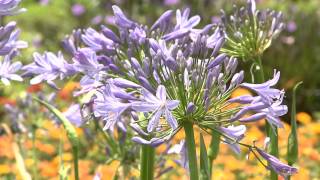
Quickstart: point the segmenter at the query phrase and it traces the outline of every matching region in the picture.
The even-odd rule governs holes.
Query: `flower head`
[[[233,14],[227,17],[224,11],[222,11],[222,22],[226,30],[226,43],[222,51],[228,54],[228,55],[242,58],[245,60],[251,60],[261,55],[271,44],[272,40],[276,38],[284,28],[284,24],[282,21],[282,13],[269,10],[264,10],[260,11],[256,9],[256,5],[255,0],[248,0],[246,7],[242,8],[238,8]]]

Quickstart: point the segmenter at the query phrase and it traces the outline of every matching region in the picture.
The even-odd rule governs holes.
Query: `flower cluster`
[[[150,28],[126,17],[119,7],[113,6],[114,17],[118,33],[114,32],[106,26],[102,26],[100,31],[91,28],[81,31],[77,30],[63,42],[64,47],[73,57],[71,62],[65,60],[61,54],[57,56],[51,53],[41,55],[34,53],[35,62],[25,67],[26,73],[38,75],[31,80],[32,85],[46,80],[50,85],[56,87],[53,81],[58,78],[62,79],[66,77],[76,75],[81,76],[80,84],[82,89],[75,95],[93,94],[91,99],[88,103],[92,109],[94,117],[104,121],[104,130],[112,132],[117,127],[126,133],[128,127],[137,133],[131,140],[138,143],[150,145],[155,147],[169,140],[182,128],[185,123],[191,123],[206,131],[218,131],[223,137],[225,142],[229,144],[235,151],[239,152],[239,142],[244,136],[246,129],[244,123],[265,118],[273,125],[281,127],[280,117],[287,112],[287,106],[281,105],[284,91],[272,88],[278,81],[280,74],[276,73],[274,78],[262,84],[256,84],[242,83],[244,76],[244,71],[237,71],[238,62],[236,58],[219,51],[230,38],[221,27],[214,24],[207,25],[202,28],[196,28],[200,21],[200,15],[190,16],[190,9],[177,10],[174,17],[174,11],[169,10],[162,14],[159,18]],[[246,96],[230,99],[231,93],[240,86],[247,88],[255,92],[257,96]],[[253,4],[251,4],[251,19],[256,12]],[[259,24],[254,26],[256,31],[262,31]],[[181,144],[180,152],[185,152],[184,148]],[[232,106],[236,101],[240,106]],[[243,116],[251,112],[249,117]]]
[[[10,85],[10,80],[19,81],[23,80],[21,76],[15,73],[22,68],[21,62],[16,62],[12,63],[13,58],[18,55],[18,49],[27,47],[27,43],[23,41],[18,40],[20,32],[16,27],[16,22],[11,21],[4,26],[0,26],[0,56],[2,56],[2,61],[0,61],[0,74],[1,82],[5,85]],[[10,16],[25,11],[25,9],[19,9],[18,4],[19,6],[20,0],[9,0],[5,1],[0,1],[0,21],[6,16]]]
[[[246,60],[251,60],[261,55],[271,44],[272,40],[278,36],[280,32],[284,29],[284,24],[282,21],[282,13],[271,10],[264,10],[260,11],[256,9],[256,5],[255,0],[248,0],[246,7],[239,8],[235,7],[235,10],[232,15],[228,16],[223,10],[221,18],[226,31],[226,43],[222,50],[224,52],[231,56],[240,57]]]

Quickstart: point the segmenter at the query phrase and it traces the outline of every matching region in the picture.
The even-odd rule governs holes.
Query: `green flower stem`
[[[216,158],[219,152],[220,138],[220,134],[216,131],[212,131],[211,138],[210,146],[208,151],[209,167],[210,177],[213,177],[211,176],[213,167],[213,162]]]
[[[276,127],[273,128],[275,129],[272,129],[270,124],[266,121],[266,131],[267,135],[270,139],[270,151],[269,153],[274,156],[277,157],[279,156],[278,147],[278,131]],[[258,72],[257,77],[258,83],[262,83],[265,81],[263,68],[262,64],[261,57],[259,56],[257,61],[258,65],[259,68],[257,68]],[[275,180],[279,179],[277,173],[272,170],[271,169],[270,179]]]
[[[152,146],[146,145],[142,145],[141,152],[141,160],[140,175],[140,179],[143,180],[152,180],[154,176],[154,164],[155,150]]]
[[[193,125],[191,122],[187,121],[183,123],[183,125],[185,133],[185,137],[187,152],[188,160],[189,164],[189,168],[190,180],[197,180],[199,179],[198,172],[197,162],[196,149],[194,137]]]

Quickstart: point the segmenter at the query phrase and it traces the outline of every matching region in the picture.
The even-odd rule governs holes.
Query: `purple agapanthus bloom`
[[[243,83],[241,86],[249,89],[253,91],[259,95],[266,104],[270,105],[276,101],[282,101],[284,95],[284,91],[283,90],[279,90],[271,87],[276,85],[278,83],[280,76],[280,71],[276,72],[276,70],[274,70],[274,75],[273,79],[269,80],[264,83],[261,84],[257,84]]]
[[[177,22],[174,28],[174,31],[163,36],[162,39],[166,40],[167,41],[175,39],[180,38],[188,34],[192,29],[194,27],[198,25],[201,19],[200,16],[196,15],[197,16],[192,16],[189,20],[190,10],[191,9],[187,8],[181,14],[181,10],[177,10],[176,15],[176,20]]]
[[[186,169],[190,168],[188,166],[188,158],[187,153],[186,144],[184,140],[183,140],[178,144],[176,144],[171,147],[168,151],[167,153],[170,154],[177,154],[181,157],[180,158],[177,162],[180,166]]]
[[[87,28],[89,29],[86,29],[84,34],[82,35],[82,39],[85,44],[93,50],[95,51],[99,51],[104,50],[104,52],[110,55],[112,55],[113,54],[115,49],[115,45],[114,41],[113,41],[102,34],[91,28]]]
[[[25,73],[27,74],[31,74],[38,75],[33,78],[30,81],[31,84],[37,84],[42,82],[45,81],[50,85],[53,87],[57,88],[54,82],[53,82],[58,76],[61,80],[62,79],[75,73],[74,69],[71,65],[66,62],[61,53],[58,53],[58,56],[50,52],[45,52],[43,55],[36,53],[33,54],[34,60],[34,62],[30,64],[25,66],[22,69],[27,72]]]
[[[11,32],[9,37],[8,39],[4,41],[2,39],[0,46],[0,55],[6,55],[10,53],[11,51],[28,47],[28,44],[24,41],[18,40],[20,34],[20,30],[16,30],[12,32]],[[6,31],[6,27],[5,26],[4,31]],[[10,24],[9,22],[8,26]]]
[[[297,173],[298,171],[298,169],[290,166],[281,162],[280,160],[273,156],[269,154],[258,148],[256,148],[257,152],[266,160],[267,160],[268,164],[268,168],[272,169],[273,170],[278,174],[284,177],[284,178],[288,178],[287,177]]]
[[[246,127],[244,125],[234,126],[232,125],[227,127],[221,127],[219,128],[221,132],[227,136],[229,138],[225,138],[225,142],[229,145],[232,150],[238,154],[240,153],[240,147],[238,143],[236,142],[239,142],[244,136],[245,131],[246,133]]]
[[[0,61],[0,76],[1,80],[4,85],[10,85],[10,81],[9,80],[19,81],[23,81],[22,77],[19,75],[15,73],[22,68],[22,63],[20,62],[15,62],[11,64],[11,55],[8,55],[4,57],[3,61]]]
[[[174,109],[179,105],[179,101],[177,100],[167,100],[167,96],[165,87],[161,84],[157,89],[156,96],[151,93],[147,90],[142,88],[142,92],[144,99],[143,101],[137,101],[132,103],[132,109],[139,112],[152,112],[152,116],[148,124],[147,131],[150,132],[154,130],[158,125],[160,121],[160,116],[165,116],[166,119],[171,128],[176,129],[178,126],[178,124],[171,112]]]
[[[78,104],[74,104],[72,105],[63,113],[68,120],[73,124],[78,127],[79,127],[84,124],[84,120],[83,119],[80,110],[81,112],[81,106]]]
[[[131,104],[122,102],[121,99],[116,98],[112,92],[112,85],[109,84],[100,89],[100,91],[97,91],[95,95],[96,97],[94,100],[94,115],[97,117],[102,117],[102,120],[106,121],[106,123],[103,129],[106,130],[113,130],[115,125],[123,123],[121,119],[121,117],[122,113],[130,107],[130,105]]]
[[[1,0],[0,3],[0,16],[6,16],[18,14],[26,11],[26,9],[22,8],[20,8],[18,7],[20,2],[22,1],[20,0]]]

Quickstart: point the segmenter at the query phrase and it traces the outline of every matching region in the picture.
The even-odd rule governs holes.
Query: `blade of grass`
[[[79,180],[78,163],[78,155],[79,143],[78,136],[75,129],[68,119],[57,109],[51,105],[46,102],[39,99],[35,97],[32,98],[44,106],[58,118],[62,123],[67,133],[67,136],[72,146],[73,155],[74,165],[74,172],[75,180]]]
[[[288,165],[292,166],[296,161],[297,163],[298,155],[298,139],[297,132],[296,113],[296,93],[297,89],[302,83],[303,82],[298,82],[294,87],[293,89],[292,98],[291,118],[291,131],[288,138],[287,153],[287,157]],[[287,178],[290,179],[290,177]]]

